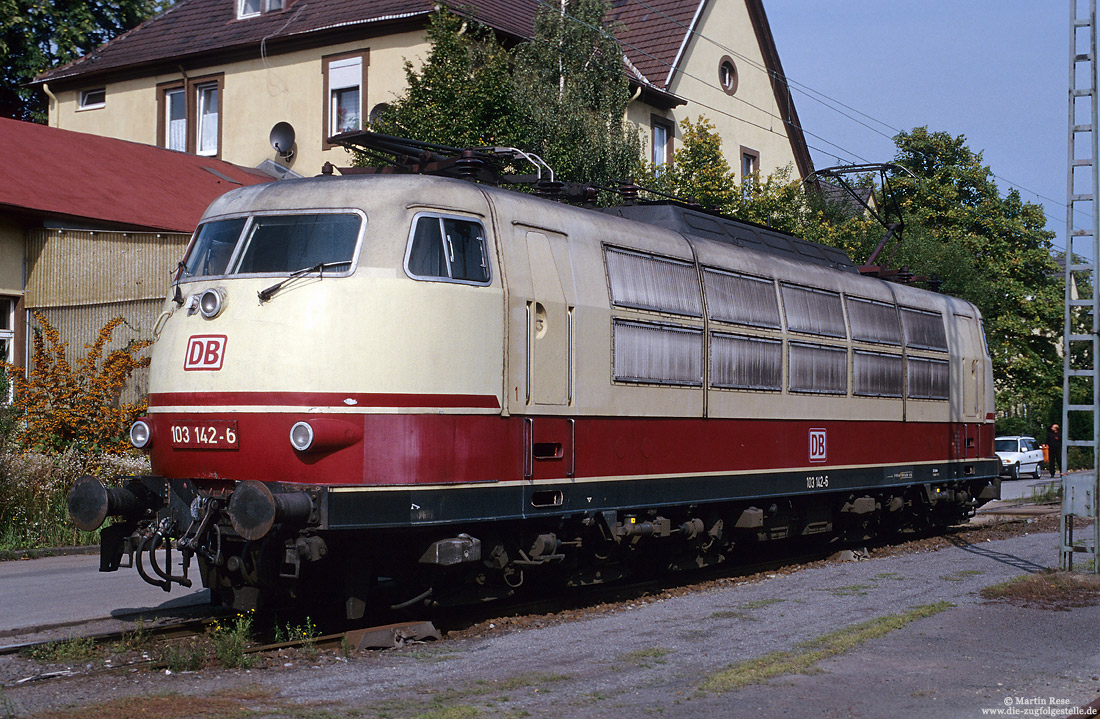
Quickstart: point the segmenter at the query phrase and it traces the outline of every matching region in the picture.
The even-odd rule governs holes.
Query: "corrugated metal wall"
[[[53,230],[28,230],[26,237],[28,276],[25,301],[27,310],[37,310],[59,331],[62,341],[67,343],[70,362],[84,355],[85,345],[94,341],[100,329],[112,318],[120,315],[126,322],[115,331],[107,352],[136,339],[152,339],[152,332],[171,281],[171,276],[186,247],[190,235],[175,233],[144,233]],[[122,401],[136,401],[148,392],[148,371],[143,369],[136,372],[124,390]]]

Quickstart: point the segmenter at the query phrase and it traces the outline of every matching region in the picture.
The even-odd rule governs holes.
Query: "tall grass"
[[[93,544],[98,542],[97,533],[82,532],[73,525],[67,510],[67,496],[77,477],[86,474],[97,476],[109,485],[119,476],[149,473],[148,459],[144,456],[124,454],[84,454],[74,448],[55,454],[18,450],[0,441],[0,550],[8,551],[31,548]]]

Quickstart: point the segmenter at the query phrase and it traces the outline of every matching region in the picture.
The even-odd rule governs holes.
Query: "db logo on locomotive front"
[[[227,338],[225,335],[196,335],[190,337],[188,341],[184,365],[184,371],[216,371],[222,368]]]

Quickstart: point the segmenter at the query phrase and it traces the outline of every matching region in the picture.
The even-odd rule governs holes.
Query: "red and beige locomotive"
[[[102,570],[116,569],[127,552],[148,582],[191,584],[159,550],[182,552],[217,598],[244,607],[271,599],[342,602],[353,619],[378,595],[389,605],[451,596],[501,596],[537,576],[577,585],[606,580],[640,567],[698,567],[751,552],[764,541],[817,535],[821,538],[947,525],[999,494],[990,364],[978,309],[963,300],[859,275],[844,254],[771,230],[668,204],[590,210],[464,180],[418,175],[370,175],[289,180],[235,190],[214,202],[199,224],[155,330],[148,412],[130,431],[133,443],[151,453],[152,473],[109,489],[90,477],[80,480],[69,501],[76,522],[87,529],[119,516],[102,534]]]

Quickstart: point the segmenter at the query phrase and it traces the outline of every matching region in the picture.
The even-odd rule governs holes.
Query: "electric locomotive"
[[[419,175],[369,175],[286,180],[232,191],[211,204],[196,231],[155,326],[148,413],[131,428],[131,441],[151,454],[153,476],[128,477],[120,488],[82,477],[69,503],[78,527],[103,528],[101,571],[115,570],[127,555],[147,582],[190,585],[190,563],[216,599],[241,608],[284,601],[341,603],[348,617],[358,618],[376,596],[395,606],[504,595],[540,577],[575,585],[606,581],[643,568],[700,568],[777,539],[854,537],[946,526],[999,495],[991,369],[978,310],[964,300],[860,275],[844,254],[779,232],[671,204],[591,210],[465,180]],[[178,574],[171,552],[182,552],[183,568]]]

